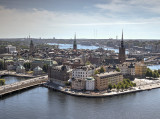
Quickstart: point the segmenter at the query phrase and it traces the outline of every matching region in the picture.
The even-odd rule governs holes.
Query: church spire
[[[122,49],[124,47],[123,38],[123,29],[122,32],[122,36],[121,45]]]
[[[76,39],[76,33],[75,33],[73,45],[73,50],[77,50],[77,46]]]

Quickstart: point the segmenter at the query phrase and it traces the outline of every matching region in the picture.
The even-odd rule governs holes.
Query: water
[[[59,45],[59,48],[62,49],[66,49],[73,48],[73,44],[63,44],[51,43],[47,43],[50,45]],[[85,49],[94,50],[100,48],[97,46],[92,46],[82,45],[78,44],[77,47],[79,49]],[[117,53],[120,51],[117,49],[112,48],[108,47],[103,49],[108,50],[112,50],[116,52]],[[128,54],[128,51],[127,52]]]
[[[154,65],[150,66],[146,66],[152,70],[156,70],[160,69],[160,65]]]
[[[2,79],[5,79],[5,84],[11,84],[17,82],[22,81],[26,79],[27,79],[29,78],[19,77],[7,76],[3,76]]]
[[[0,101],[0,118],[3,119],[152,119],[158,119],[160,118],[160,114],[159,112],[160,108],[159,103],[160,105],[160,99],[159,101],[160,95],[160,89],[155,89],[150,91],[146,91],[138,93],[123,95],[124,96],[119,96],[104,98],[88,98],[76,97],[67,95],[45,88],[41,87],[37,87],[37,88],[30,89],[22,93],[16,94],[3,98]]]

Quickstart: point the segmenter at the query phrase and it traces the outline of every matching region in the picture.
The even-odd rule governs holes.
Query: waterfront
[[[26,91],[22,93],[12,95],[1,99],[0,102],[0,110],[1,118],[4,119],[10,119],[8,118],[17,119],[49,119],[53,118],[58,119],[84,119],[82,118],[88,119],[92,118],[93,119],[101,118],[114,119],[116,118],[121,119],[145,119],[143,118],[148,119],[152,118],[155,119],[159,119],[160,117],[159,112],[160,108],[159,104],[160,102],[159,97],[160,89],[155,89],[151,91],[145,91],[143,92],[124,95],[112,97],[104,98],[83,98],[66,95],[62,93],[56,92],[52,90],[45,88],[41,87],[37,87]]]
[[[5,84],[11,84],[17,82],[22,81],[26,79],[30,79],[28,78],[23,77],[9,76],[3,76],[0,78],[5,79]]]
[[[147,67],[150,68],[152,70],[156,70],[160,69],[160,65],[152,65]]]
[[[100,48],[99,46],[93,46],[83,45],[77,44],[77,48],[80,49],[85,49],[94,50]],[[73,48],[73,44],[63,44],[51,43],[47,43],[50,45],[59,45],[59,48],[62,49],[66,49]],[[103,48],[106,50],[112,50],[116,52],[114,53],[118,53],[120,51],[118,49],[110,48],[112,47]],[[128,51],[127,52],[128,54]]]

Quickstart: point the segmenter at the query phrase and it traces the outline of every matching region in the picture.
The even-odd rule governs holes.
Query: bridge
[[[47,81],[48,80],[48,76],[42,76],[40,77],[34,78],[18,82],[15,83],[2,86],[0,86],[0,97],[1,97],[8,94],[22,90],[36,86],[41,84]]]

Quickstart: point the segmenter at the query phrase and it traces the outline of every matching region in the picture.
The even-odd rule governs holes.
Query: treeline
[[[160,70],[156,70],[152,71],[151,69],[147,68],[146,75],[144,76],[148,77],[159,78],[160,72]]]
[[[136,83],[131,82],[129,79],[123,79],[123,81],[118,83],[116,86],[116,84],[114,85],[110,84],[108,85],[108,89],[112,90],[111,89],[113,88],[119,90],[120,89],[124,90],[122,89],[127,89],[131,87],[136,87]]]

